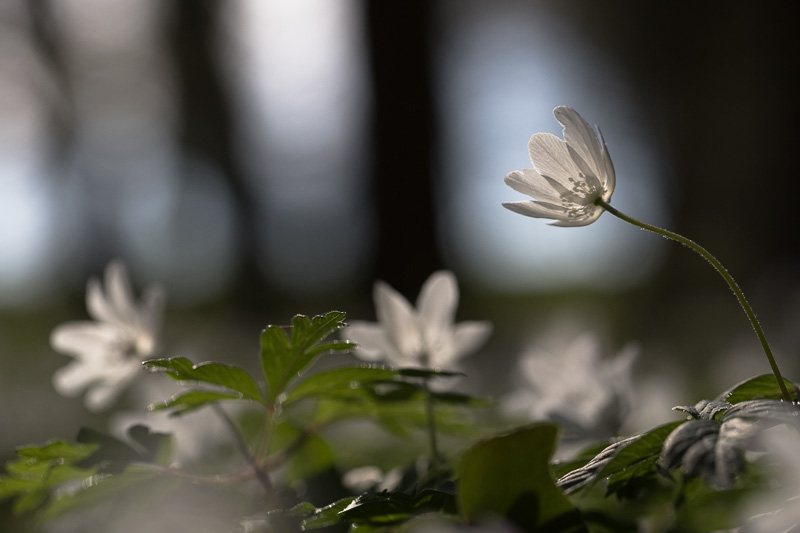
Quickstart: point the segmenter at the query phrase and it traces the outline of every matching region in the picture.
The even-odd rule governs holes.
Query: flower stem
[[[432,466],[438,465],[440,458],[438,447],[436,422],[435,419],[434,400],[433,395],[429,387],[428,379],[425,379],[424,385],[426,396],[426,412],[430,450]]]
[[[616,209],[599,197],[594,203],[616,217],[633,225],[677,242],[689,248],[702,257],[720,274],[734,294],[752,326],[767,358],[773,374],[776,378],[784,400],[792,401],[765,335],[754,312],[741,289],[733,277],[721,263],[707,250],[692,240],[669,230],[640,221]]]

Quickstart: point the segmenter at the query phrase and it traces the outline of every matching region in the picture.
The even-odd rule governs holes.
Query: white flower
[[[526,386],[512,395],[506,403],[506,410],[513,414],[525,413],[530,419],[548,419],[561,423],[567,435],[578,439],[593,438],[606,438],[618,433],[632,401],[632,364],[636,355],[636,348],[627,347],[613,359],[602,359],[598,338],[590,333],[571,338],[566,344],[562,340],[554,342],[555,346],[548,349],[535,345],[523,355],[520,365],[521,372],[527,382]]]
[[[534,168],[511,172],[505,178],[505,183],[515,190],[532,197],[531,201],[503,203],[505,207],[515,212],[531,217],[553,219],[556,226],[583,226],[593,223],[602,213],[604,209],[594,204],[597,199],[609,202],[615,186],[615,175],[613,166],[600,130],[590,125],[571,107],[559,106],[554,109],[555,118],[562,124],[564,141],[551,133],[535,133],[528,142],[529,154]]]
[[[465,355],[475,350],[484,343],[491,331],[491,325],[487,322],[470,321],[454,324],[455,314],[459,294],[455,276],[450,271],[440,271],[431,275],[423,286],[415,310],[409,302],[389,285],[380,281],[375,284],[373,293],[378,323],[353,321],[347,329],[347,337],[358,344],[356,354],[368,361],[386,360],[391,364],[398,366],[420,365],[431,368],[448,368]]]
[[[375,466],[362,466],[350,470],[343,475],[342,480],[342,484],[347,488],[356,493],[362,493],[373,489],[375,492],[392,491],[398,487],[402,480],[403,473],[401,468],[395,468],[386,472]]]
[[[153,354],[160,325],[164,298],[160,289],[152,287],[147,290],[140,304],[134,302],[128,277],[123,264],[113,261],[107,267],[105,273],[105,291],[97,279],[90,280],[87,287],[86,301],[88,313],[95,320],[65,323],[55,328],[51,335],[51,345],[55,350],[72,356],[75,360],[55,372],[52,383],[58,392],[65,396],[76,396],[87,388],[86,405],[90,410],[101,410],[109,406],[141,369],[141,360]]]

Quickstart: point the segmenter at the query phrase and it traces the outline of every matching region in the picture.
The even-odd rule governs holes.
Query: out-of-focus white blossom
[[[523,355],[520,362],[520,369],[526,384],[508,398],[504,406],[508,413],[533,419],[547,419],[555,421],[561,425],[566,437],[582,439],[596,439],[605,438],[618,434],[632,403],[632,366],[638,350],[630,345],[614,358],[603,358],[598,338],[594,334],[586,333],[573,337],[557,338],[555,343],[548,346],[533,344]]]
[[[592,223],[602,214],[603,209],[594,203],[598,199],[609,201],[615,188],[615,174],[612,162],[599,129],[590,125],[570,106],[555,107],[554,114],[563,127],[563,140],[550,133],[536,133],[530,138],[528,146],[530,158],[534,168],[514,171],[505,176],[505,183],[515,190],[531,197],[529,201],[503,203],[505,207],[513,211],[530,217],[553,219],[556,226],[584,226]]]
[[[394,490],[401,483],[403,474],[401,468],[395,468],[386,472],[375,466],[365,466],[351,469],[342,476],[342,484],[353,492],[361,493],[370,490],[374,490],[377,492]]]
[[[53,377],[53,386],[63,396],[75,396],[87,389],[85,403],[89,409],[95,411],[104,409],[111,405],[118,396],[141,369],[141,361],[151,355],[156,346],[159,329],[161,324],[164,299],[162,291],[155,287],[148,288],[139,304],[134,299],[126,270],[122,264],[115,261],[106,267],[104,287],[97,279],[90,280],[87,287],[86,302],[88,312],[93,320],[87,321],[68,322],[55,328],[51,335],[51,345],[56,350],[74,358],[72,362],[56,371]]]
[[[422,288],[415,308],[401,295],[386,283],[379,281],[375,284],[373,295],[378,323],[353,321],[347,329],[346,336],[358,344],[355,354],[367,361],[387,360],[391,365],[402,366],[419,365],[432,368],[451,368],[464,356],[478,349],[486,340],[491,331],[491,323],[474,321],[454,323],[459,294],[456,279],[453,273],[448,271],[440,271],[431,275]]]
[[[775,481],[780,484],[761,490],[751,503],[745,506],[743,518],[744,526],[742,530],[748,533],[764,533],[800,531],[800,436],[796,428],[780,425],[763,432],[761,436],[761,443],[766,453],[761,462],[774,465]]]

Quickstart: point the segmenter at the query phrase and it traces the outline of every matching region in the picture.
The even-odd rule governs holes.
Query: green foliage
[[[155,403],[148,406],[148,410],[163,410],[172,409],[172,415],[179,416],[187,413],[211,403],[223,400],[243,399],[240,393],[233,392],[202,390],[190,390],[179,393],[164,401]]]
[[[17,459],[9,461],[5,464],[6,475],[0,477],[0,499],[15,498],[13,509],[15,514],[19,514],[31,511],[39,507],[49,499],[51,491],[55,488],[72,483],[79,485],[94,475],[98,469],[79,467],[77,463],[90,457],[98,447],[92,444],[74,444],[61,440],[54,440],[40,446],[24,446],[17,449]]]
[[[558,427],[549,423],[538,423],[480,442],[464,453],[458,466],[458,501],[461,512],[466,519],[472,521],[494,515],[505,518],[525,531],[586,531],[579,515],[569,501],[555,485],[551,477],[548,461],[554,450]]]
[[[720,395],[719,400],[723,400],[731,404],[735,404],[743,401],[759,399],[773,399],[777,400],[782,398],[782,393],[774,374],[764,374],[746,380],[736,385],[724,393]],[[798,389],[796,384],[784,378],[784,382],[788,390],[793,394],[796,400],[798,397]]]
[[[197,382],[225,389],[240,399],[248,399],[263,403],[264,397],[257,383],[245,370],[237,366],[214,362],[202,363],[195,365],[188,359],[183,357],[155,359],[143,362],[144,366],[153,371],[160,371],[177,381]],[[191,407],[196,408],[203,404],[198,405],[199,397],[193,397]],[[182,408],[188,404],[178,404]]]
[[[301,373],[321,354],[333,352],[339,353],[348,352],[353,346],[349,341],[325,341],[325,339],[344,326],[345,312],[332,311],[325,314],[309,318],[303,315],[293,317],[291,327],[287,329],[280,326],[270,325],[261,334],[261,363],[267,386],[267,402],[274,404],[280,395],[286,391],[292,381]]]

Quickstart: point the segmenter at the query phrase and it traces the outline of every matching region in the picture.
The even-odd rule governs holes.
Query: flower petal
[[[563,127],[564,140],[583,160],[589,167],[595,177],[601,178],[604,174],[603,147],[597,132],[579,113],[569,106],[559,106],[554,109],[554,116]]]
[[[541,175],[534,169],[522,169],[508,173],[504,180],[507,185],[518,192],[529,196],[538,200],[550,201],[556,203],[560,202],[558,191],[548,182],[548,179]],[[560,183],[556,182],[561,187]]]
[[[458,303],[459,293],[456,279],[453,273],[449,271],[438,271],[431,275],[423,286],[417,301],[417,310],[420,327],[424,336],[426,348],[430,351],[441,342],[444,337],[449,334],[455,318],[456,307]]]
[[[571,180],[577,180],[580,171],[570,155],[566,143],[555,135],[548,133],[536,133],[530,138],[528,146],[531,159],[536,170],[541,174],[554,179],[569,189],[573,187]]]
[[[385,331],[380,324],[360,321],[353,321],[347,327],[344,334],[347,339],[357,343],[356,354],[362,359],[368,361],[377,361],[382,359],[388,355],[390,348]]]
[[[84,321],[69,322],[56,327],[51,334],[50,342],[52,347],[57,351],[69,354],[83,360],[97,360],[103,358],[105,354],[111,351],[120,338],[120,333],[118,329],[110,324]]]
[[[422,347],[422,337],[415,313],[408,301],[389,285],[379,280],[375,285],[373,293],[378,320],[386,333],[391,343],[403,357],[413,360],[419,357]],[[409,360],[406,364],[413,362]]]
[[[501,205],[512,211],[527,216],[537,218],[545,218],[559,220],[567,220],[568,211],[564,208],[547,207],[536,203],[533,201],[525,201],[521,202],[506,202]]]
[[[135,376],[142,368],[138,361],[132,360],[115,369],[113,376],[108,378],[93,385],[86,395],[85,402],[87,408],[92,411],[100,411],[109,407],[117,398],[121,394],[128,382],[132,380]]]
[[[121,262],[114,260],[106,267],[105,278],[105,287],[107,292],[108,300],[114,311],[118,320],[124,324],[139,326],[138,313],[132,294],[130,279],[124,266]]]
[[[490,322],[486,321],[465,321],[456,325],[446,347],[431,354],[431,367],[436,368],[446,368],[450,367],[458,360],[475,351],[485,343],[492,331],[492,326]]]
[[[84,364],[81,362],[75,361],[67,365],[56,370],[52,377],[52,383],[55,390],[64,397],[73,397],[78,395],[92,383],[98,380],[100,377],[97,372],[93,372],[91,365]]]

